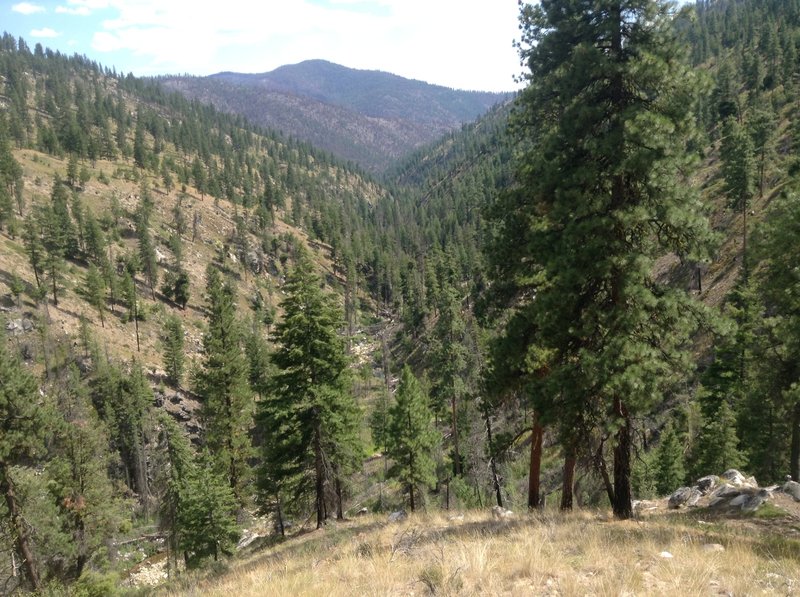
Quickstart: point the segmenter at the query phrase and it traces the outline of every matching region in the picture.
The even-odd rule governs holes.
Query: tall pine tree
[[[286,297],[282,304],[285,318],[276,326],[275,341],[278,347],[272,358],[277,370],[268,383],[268,392],[260,404],[259,425],[268,428],[262,431],[270,436],[265,453],[267,473],[273,480],[273,486],[289,482],[298,494],[313,493],[318,529],[329,515],[329,500],[325,499],[331,487],[338,487],[342,477],[358,458],[361,448],[358,436],[360,413],[353,399],[344,339],[340,332],[343,325],[341,314],[332,297],[324,292],[307,253],[300,252],[296,267],[289,275],[284,289]]]
[[[685,257],[699,256],[709,233],[698,199],[686,177],[692,171],[694,158],[686,146],[693,133],[696,78],[687,67],[670,25],[670,4],[659,0],[544,0],[538,5],[522,5],[520,54],[529,71],[513,122],[521,155],[516,172],[517,192],[511,193],[508,208],[498,221],[499,244],[513,245],[511,274],[529,280],[533,271],[543,280],[524,299],[531,303],[531,321],[549,361],[541,409],[555,414],[565,431],[601,426],[614,443],[613,482],[606,485],[616,517],[631,517],[631,448],[634,418],[649,411],[676,378],[690,368],[685,345],[699,310],[685,293],[659,285],[652,275],[654,259],[670,251]],[[586,450],[584,435],[573,439],[579,449]]]
[[[386,436],[387,454],[393,462],[388,472],[389,476],[397,479],[408,489],[410,506],[412,512],[417,508],[420,486],[431,486],[435,481],[435,472],[436,464],[432,456],[439,440],[433,422],[433,415],[428,405],[428,399],[409,367],[405,366],[401,375],[395,404],[389,409]]]

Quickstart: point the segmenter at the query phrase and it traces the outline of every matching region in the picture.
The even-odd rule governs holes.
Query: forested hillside
[[[160,80],[166,88],[180,91],[188,97],[211,103],[222,110],[240,114],[256,124],[280,131],[324,149],[373,173],[382,173],[394,163],[422,145],[433,141],[464,123],[470,122],[507,98],[508,94],[457,90],[406,79],[389,73],[351,69],[322,60],[310,60],[294,65],[287,65],[270,72],[258,74],[221,73],[207,77],[166,77]]]
[[[168,89],[159,82],[121,75],[82,56],[68,57],[4,34],[0,46],[0,301],[7,338],[0,350],[0,530],[0,592],[42,590],[106,595],[120,590],[131,569],[147,557],[173,578],[233,554],[242,535],[257,550],[362,511],[487,508],[610,508],[621,520],[633,516],[633,500],[665,495],[703,476],[739,467],[765,485],[800,476],[799,322],[797,291],[800,73],[800,1],[715,0],[677,9],[656,1],[603,2],[603,12],[573,0],[521,6],[521,51],[527,86],[519,95],[391,165],[381,182],[329,153]]]

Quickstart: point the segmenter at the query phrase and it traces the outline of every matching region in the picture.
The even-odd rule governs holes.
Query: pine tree
[[[244,488],[248,478],[248,460],[251,451],[248,433],[252,423],[253,395],[248,383],[248,370],[247,361],[242,351],[242,336],[239,324],[235,316],[235,292],[230,283],[224,281],[219,271],[211,263],[207,270],[208,330],[203,339],[203,358],[202,367],[197,373],[195,383],[196,391],[203,403],[202,416],[205,426],[204,443],[216,460],[219,472],[224,475],[240,502],[244,504],[245,496]]]
[[[171,572],[178,568],[178,560],[180,537],[180,530],[178,524],[178,513],[181,507],[180,500],[180,491],[189,474],[190,470],[195,466],[191,443],[174,419],[166,411],[158,414],[158,421],[161,432],[159,438],[159,445],[165,447],[162,452],[163,462],[159,468],[161,475],[159,481],[162,488],[159,513],[159,527],[167,532],[167,537],[169,552],[169,564]]]
[[[47,468],[49,492],[59,507],[58,517],[65,533],[71,539],[74,561],[71,571],[74,577],[78,578],[93,555],[103,549],[124,523],[125,516],[122,501],[115,495],[114,488],[108,474],[111,462],[105,429],[91,405],[76,368],[72,366],[62,373],[55,389],[59,400],[59,409],[64,419],[57,425],[53,449],[54,455]]]
[[[433,424],[433,416],[427,404],[427,398],[421,389],[419,383],[407,365],[402,371],[396,398],[396,402],[389,410],[387,436],[387,452],[393,463],[389,470],[389,476],[397,479],[408,488],[411,511],[415,510],[417,503],[414,492],[422,485],[431,486],[435,481],[435,463],[432,456],[439,440]]]
[[[657,448],[654,460],[655,470],[655,488],[658,495],[667,495],[683,485],[685,476],[683,445],[678,433],[672,425],[668,424],[662,432],[661,442]]]
[[[794,193],[777,200],[769,216],[757,230],[755,237],[755,256],[763,265],[757,271],[757,295],[762,302],[764,317],[758,322],[761,327],[753,352],[755,387],[738,413],[739,426],[752,471],[761,480],[782,481],[786,468],[795,480],[800,479],[800,372],[796,356],[800,347],[800,329],[798,279],[795,265],[800,253],[800,201]]]
[[[601,0],[597,2],[544,0],[538,5],[522,5],[520,55],[529,69],[528,86],[520,96],[513,124],[521,152],[515,179],[520,189],[506,196],[503,213],[497,220],[497,242],[510,262],[495,269],[510,274],[509,281],[533,287],[530,324],[544,353],[549,355],[542,407],[544,416],[555,418],[580,449],[598,420],[614,442],[614,476],[607,488],[616,517],[631,517],[631,450],[633,418],[648,412],[674,381],[690,367],[684,342],[701,310],[686,294],[658,284],[651,275],[655,258],[668,252],[699,258],[710,234],[697,196],[684,176],[691,172],[695,157],[685,148],[693,132],[696,79],[684,63],[669,20],[669,3],[652,0]]]
[[[179,506],[177,512],[177,524],[179,531],[178,545],[187,555],[187,565],[193,567],[206,557],[212,556],[216,562],[221,554],[231,554],[241,534],[236,522],[237,500],[232,489],[223,476],[217,473],[210,457],[207,453],[195,466],[189,468],[184,472],[179,491]]]
[[[102,327],[104,327],[105,297],[105,283],[98,269],[94,264],[90,264],[85,276],[83,286],[83,295],[92,307],[96,309],[100,318]]]
[[[740,468],[745,462],[744,456],[739,449],[739,441],[736,431],[736,416],[727,401],[723,401],[713,416],[704,419],[702,428],[695,444],[696,448],[694,457],[695,465],[695,475],[719,474],[731,468]]]
[[[265,469],[274,486],[290,485],[298,495],[314,494],[318,529],[328,516],[327,489],[336,484],[359,457],[361,449],[358,434],[360,414],[353,400],[343,339],[340,335],[341,317],[330,296],[323,292],[308,255],[301,251],[294,270],[288,275],[285,287],[286,298],[283,302],[284,319],[276,326],[275,341],[278,347],[272,358],[277,370],[270,380],[268,395],[260,402],[259,426],[269,429],[265,452]]]
[[[743,126],[733,117],[729,117],[725,122],[720,152],[722,173],[725,183],[725,190],[728,197],[730,207],[741,214],[742,221],[743,269],[743,275],[747,277],[747,240],[748,236],[747,223],[747,212],[750,206],[750,202],[755,193],[757,175],[754,155],[753,142]]]
[[[465,344],[466,325],[461,314],[461,305],[454,288],[443,289],[439,317],[433,331],[433,339],[431,345],[431,360],[434,377],[432,393],[437,410],[447,410],[450,423],[450,436],[452,444],[453,474],[458,477],[463,474],[463,459],[459,443],[460,438],[459,421],[462,404],[467,390],[465,381],[469,378],[467,352]]]
[[[184,351],[184,333],[181,319],[175,316],[168,316],[164,324],[164,331],[162,336],[163,352],[163,360],[168,382],[174,387],[180,387],[183,375],[185,358]]]
[[[33,589],[39,591],[42,587],[38,560],[33,550],[31,532],[24,518],[24,512],[18,499],[12,469],[15,464],[25,462],[30,458],[45,450],[45,433],[49,426],[45,411],[42,407],[37,385],[34,379],[6,349],[4,337],[0,336],[0,490],[6,507],[1,511],[6,519],[16,550],[22,561],[27,579]]]

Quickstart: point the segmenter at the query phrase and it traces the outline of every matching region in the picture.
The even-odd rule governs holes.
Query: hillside
[[[660,169],[638,171],[631,198],[657,180],[663,194],[609,220],[608,187],[591,185],[622,152],[580,164],[620,119],[579,128],[524,102],[458,92],[314,61],[260,75],[226,73],[204,79],[138,79],[4,35],[0,43],[0,312],[8,339],[0,343],[0,546],[0,593],[43,587],[78,595],[136,591],[123,582],[150,574],[167,594],[258,593],[270,582],[277,593],[548,593],[793,592],[798,588],[797,503],[772,486],[800,473],[800,326],[796,263],[800,255],[800,125],[800,2],[779,0],[706,0],[667,16],[680,44],[662,68],[681,73],[683,49],[695,74],[652,91],[653,97],[698,78],[682,104],[667,94],[664,112],[653,117],[649,96],[632,101],[657,127],[639,139],[687,130],[673,145],[625,145],[634,165],[655,159]],[[722,515],[711,509],[668,511],[666,495],[708,474],[734,468],[756,477],[771,500],[753,514]],[[232,104],[257,104],[262,98],[301,126],[347,130],[337,143],[377,159],[378,178],[296,133],[257,124]],[[568,257],[582,251],[587,272],[613,249],[642,242],[653,248],[632,292],[614,296],[609,279],[575,275]],[[612,371],[632,362],[616,387],[648,392],[624,426],[599,385],[570,385],[572,375]],[[632,522],[608,516],[621,428],[630,432],[628,479]],[[582,292],[596,292],[605,301],[594,317],[547,318]],[[643,295],[655,306],[635,332],[615,335],[607,313],[624,304],[617,321],[625,322]],[[607,341],[620,346],[632,339],[646,341],[600,368],[589,350]],[[573,222],[592,230],[551,254],[549,279],[542,276],[544,258]],[[681,244],[707,215],[711,233],[701,252]],[[649,213],[640,227],[588,253],[587,245]],[[659,212],[668,193],[682,195],[698,218],[689,218],[679,204]],[[583,141],[573,153],[558,151],[561,127]],[[535,302],[562,279],[574,282],[573,290]],[[550,208],[578,188],[588,200]],[[517,515],[489,520],[493,503]],[[387,522],[388,513],[412,509],[401,523]],[[573,101],[569,93],[548,93],[547,101]],[[422,127],[429,138],[404,145]],[[631,82],[645,71],[634,59]],[[628,255],[618,263],[644,263]]]
[[[355,70],[321,60],[314,60],[281,67],[268,73],[256,74],[222,73],[203,78],[169,77],[160,80],[166,87],[210,103],[227,112],[241,114],[257,125],[274,129],[328,151],[346,161],[353,161],[370,172],[379,173],[413,150],[474,119],[505,98],[505,94],[455,90],[376,71]]]
[[[265,590],[280,595],[424,594],[464,595],[547,595],[620,594],[643,595],[668,594],[793,594],[800,581],[797,540],[775,536],[775,527],[797,523],[797,515],[739,519],[709,518],[707,513],[652,512],[636,522],[611,524],[604,512],[561,515],[556,513],[522,514],[506,520],[495,520],[485,512],[473,511],[447,516],[443,513],[416,514],[396,523],[371,515],[330,526],[320,531],[302,533],[269,549],[249,548],[220,575],[195,576],[170,583],[159,595],[263,595]],[[139,581],[157,576],[156,568],[143,568]]]

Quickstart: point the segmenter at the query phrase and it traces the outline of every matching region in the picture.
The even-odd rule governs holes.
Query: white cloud
[[[511,44],[517,33],[517,0],[328,0],[324,3],[310,0],[261,0],[227,0],[223,3],[191,0],[68,0],[71,8],[109,6],[117,11],[94,35],[92,46],[98,52],[123,51],[138,56],[135,74],[181,73],[208,74],[225,70],[244,72],[264,72],[282,65],[313,58],[322,58],[355,68],[384,70],[407,77],[459,88],[505,90],[513,88],[512,76],[518,69],[518,60]]]
[[[55,38],[62,35],[51,28],[46,27],[41,29],[33,29],[30,33],[31,37],[38,38]]]
[[[81,16],[91,16],[91,10],[87,7],[84,6],[72,7],[59,6],[56,7],[55,12],[59,14],[67,14]]]
[[[56,7],[55,12],[61,14],[67,14],[81,16],[90,16],[94,11],[107,8],[112,4],[108,0],[67,0],[67,6],[60,5]]]
[[[34,4],[27,2],[21,2],[23,3],[14,4],[11,8],[12,11],[25,15],[29,15],[42,12],[45,12],[45,8],[43,6]]]

